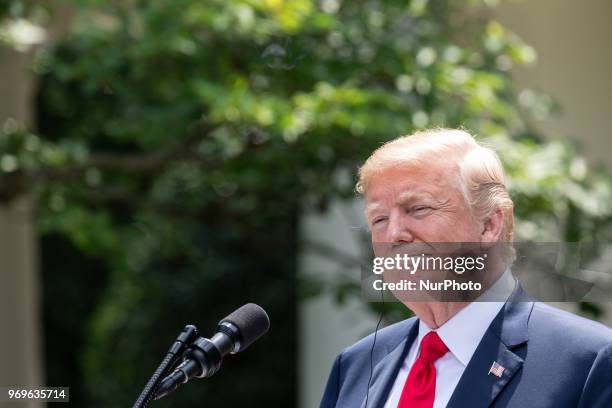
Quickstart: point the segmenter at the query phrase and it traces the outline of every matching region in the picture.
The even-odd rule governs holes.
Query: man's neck
[[[469,304],[469,302],[419,302],[410,304],[410,308],[420,320],[432,329],[437,329],[445,323],[461,310]]]
[[[460,302],[460,301],[455,302],[427,301],[425,302],[411,302],[406,304],[407,307],[412,310],[417,317],[431,329],[437,329],[449,320],[465,307],[471,303],[467,301]],[[501,269],[500,271],[492,275],[484,284],[485,287],[489,288],[500,279],[505,269]]]

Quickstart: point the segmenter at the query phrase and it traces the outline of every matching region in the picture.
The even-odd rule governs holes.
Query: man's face
[[[371,231],[371,237],[374,244],[382,243],[395,245],[404,243],[481,242],[481,227],[473,219],[461,193],[459,170],[458,164],[449,164],[428,164],[425,168],[413,165],[396,166],[387,168],[373,176],[365,193],[366,205],[366,218]]]

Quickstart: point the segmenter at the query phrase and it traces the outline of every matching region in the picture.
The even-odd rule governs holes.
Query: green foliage
[[[80,359],[89,394],[83,396],[82,406],[129,405],[184,322],[204,320],[207,328],[241,301],[256,300],[271,311],[274,328],[268,341],[286,357],[276,360],[246,353],[241,362],[256,360],[270,368],[265,379],[245,368],[240,384],[251,384],[262,405],[292,405],[293,322],[295,258],[298,249],[296,221],[303,209],[324,207],[330,199],[352,197],[354,172],[367,155],[382,142],[420,128],[464,126],[482,136],[499,151],[508,170],[511,190],[516,203],[518,236],[523,239],[570,240],[600,239],[607,233],[612,211],[610,181],[588,168],[568,143],[544,141],[529,124],[553,109],[547,98],[532,91],[516,92],[507,69],[534,61],[536,53],[498,23],[479,16],[480,2],[453,0],[372,1],[304,0],[197,1],[193,0],[106,2],[80,0],[71,35],[39,53],[34,69],[40,78],[38,136],[6,121],[0,136],[0,199],[7,200],[26,191],[34,192],[40,204],[40,231],[59,234],[88,256],[103,259],[108,280],[88,327],[82,329],[83,349]],[[180,395],[175,401],[215,401],[209,387],[203,386]],[[231,391],[225,405],[244,405],[245,397]],[[336,291],[342,300],[356,288],[345,284]],[[217,383],[232,389],[226,378]]]

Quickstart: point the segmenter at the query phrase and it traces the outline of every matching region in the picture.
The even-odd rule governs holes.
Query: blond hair
[[[491,215],[499,208],[503,214],[502,241],[512,242],[513,234],[513,203],[506,187],[505,176],[502,165],[495,151],[478,143],[471,134],[464,130],[440,128],[420,131],[408,136],[403,136],[386,143],[375,151],[366,161],[359,170],[359,179],[355,189],[360,195],[365,193],[373,175],[389,167],[408,165],[425,166],[435,161],[455,161],[459,168],[462,193],[474,219],[482,220]]]

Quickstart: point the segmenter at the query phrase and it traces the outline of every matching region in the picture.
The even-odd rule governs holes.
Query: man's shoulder
[[[363,357],[367,356],[368,359],[374,344],[374,357],[381,353],[385,354],[399,345],[407,338],[411,329],[418,322],[416,317],[412,317],[394,324],[387,326],[372,333],[343,350],[341,354],[343,360],[348,358]]]
[[[351,406],[359,406],[366,397],[369,383],[374,368],[390,353],[396,353],[398,358],[402,357],[408,339],[417,332],[413,330],[418,327],[417,319],[413,317],[391,325],[376,331],[343,350],[336,359],[332,368],[320,407]]]
[[[612,329],[600,323],[577,315],[541,302],[535,302],[529,323],[531,333],[538,337],[545,337],[551,341],[550,344],[553,349],[556,346],[565,346],[570,347],[574,350],[582,350],[596,352],[603,348],[612,346]]]

